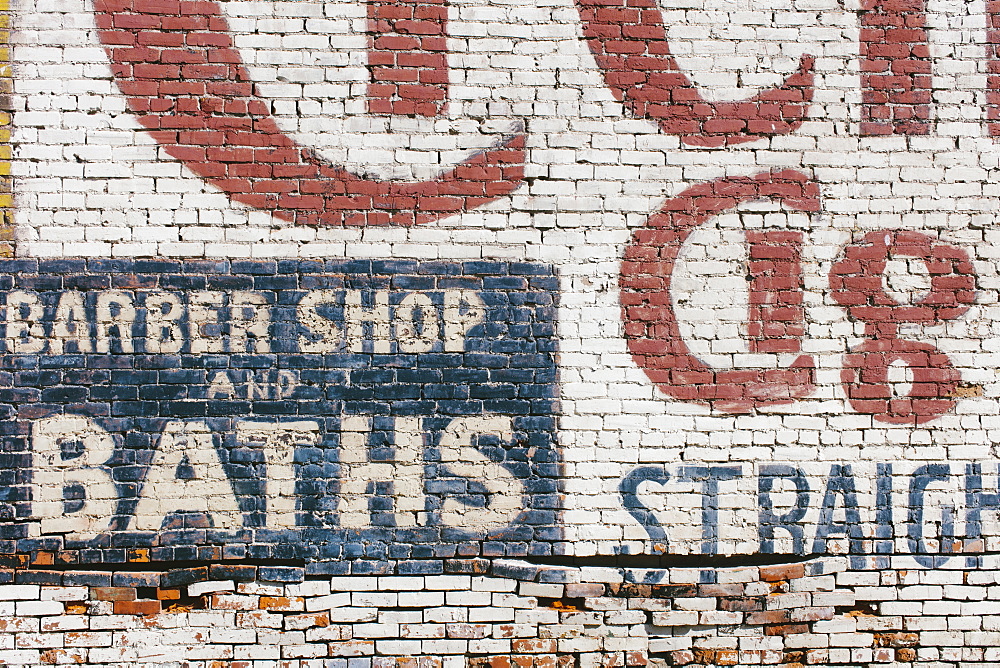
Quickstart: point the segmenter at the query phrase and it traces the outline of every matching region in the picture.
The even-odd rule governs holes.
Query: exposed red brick
[[[137,596],[135,588],[129,587],[95,587],[91,589],[91,597],[97,600],[122,602],[136,600]]]
[[[32,553],[31,565],[36,566],[52,565],[55,561],[54,555],[52,552],[42,551]]]
[[[565,585],[565,594],[567,598],[601,597],[605,594],[605,585],[598,583],[569,583]]]
[[[776,582],[804,577],[805,571],[803,564],[790,564],[788,565],[765,566],[760,568],[760,579],[766,582]]]
[[[698,595],[704,597],[738,597],[743,596],[745,589],[745,585],[738,583],[730,584],[706,584],[698,585]]]
[[[114,602],[114,614],[153,615],[160,613],[161,609],[161,605],[159,601],[133,601],[123,600]]]
[[[687,665],[692,663],[696,660],[693,652],[689,650],[678,650],[669,653],[670,661],[673,665]]]
[[[769,625],[764,628],[765,634],[769,636],[784,636],[809,632],[809,626],[804,624],[788,624],[786,625]]]
[[[763,599],[758,597],[746,597],[744,598],[720,598],[718,602],[718,610],[734,612],[751,612],[763,610]]]
[[[625,656],[626,666],[644,666],[649,663],[648,656],[645,652],[637,651],[628,651]]]
[[[280,597],[260,596],[259,607],[262,610],[295,611],[304,609],[304,599],[301,597]]]
[[[507,656],[493,656],[491,657],[469,657],[468,662],[469,668],[511,668],[511,658]]]

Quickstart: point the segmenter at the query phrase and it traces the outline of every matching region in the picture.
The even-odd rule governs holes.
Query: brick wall
[[[499,0],[229,0],[51,0],[0,7],[5,44],[0,75],[0,573],[0,665],[379,666],[897,665],[927,668],[1000,665],[1000,507],[997,178],[1000,167],[1000,36],[996,3],[580,0],[510,4]]]
[[[994,665],[998,660],[996,603],[985,597],[997,584],[997,570],[970,574],[959,572],[851,572],[843,558],[824,558],[791,565],[729,568],[677,568],[665,571],[544,567],[508,560],[444,560],[439,575],[307,577],[300,568],[218,564],[169,570],[128,570],[74,571],[36,564],[32,570],[2,571],[0,591],[5,659],[10,665],[80,664],[226,666],[470,666],[824,665]],[[636,584],[636,579],[659,579],[659,584]]]

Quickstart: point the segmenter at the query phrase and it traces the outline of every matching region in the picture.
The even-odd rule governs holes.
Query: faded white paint
[[[146,331],[145,348],[148,353],[161,354],[179,353],[184,343],[184,334],[178,321],[182,315],[182,308],[180,298],[175,294],[161,292],[147,294],[145,302],[146,310]]]
[[[167,423],[159,440],[152,463],[148,470],[135,514],[135,529],[158,531],[168,515],[174,513],[206,513],[216,528],[234,529],[243,525],[243,519],[230,482],[222,466],[215,443],[216,436],[204,422],[175,420]],[[179,468],[183,466],[193,471],[193,478],[178,478]]]
[[[270,340],[270,309],[266,308],[267,300],[263,294],[249,291],[238,291],[230,294],[229,345],[229,351],[240,353],[246,352],[267,353],[271,351]]]
[[[425,474],[427,437],[421,417],[382,418],[391,422],[391,429],[375,428],[372,416],[346,415],[341,417],[340,456],[339,522],[342,527],[394,526],[409,527],[429,524]],[[108,530],[119,498],[108,467],[115,448],[114,438],[90,418],[72,415],[39,419],[31,424],[34,468],[33,515],[42,534],[70,533],[74,539],[90,539]],[[169,515],[205,513],[215,528],[234,530],[243,526],[243,515],[219,456],[218,441],[222,436],[201,420],[170,420],[163,429],[143,482],[131,529],[159,531]],[[524,482],[476,448],[480,438],[487,436],[505,442],[513,437],[513,418],[502,414],[454,418],[440,436],[439,453],[447,474],[462,477],[486,489],[485,504],[480,507],[446,496],[439,517],[445,525],[476,531],[497,529],[514,521],[524,505]],[[235,437],[239,445],[261,448],[266,466],[267,526],[277,529],[298,527],[295,456],[298,446],[318,446],[322,439],[321,423],[310,420],[273,421],[245,420],[236,424]],[[84,493],[80,509],[65,513],[64,488],[78,484]],[[372,447],[391,448],[390,458],[372,459]],[[371,506],[375,496],[391,500],[391,510]],[[372,441],[373,431],[391,436],[391,444]]]
[[[83,293],[71,290],[62,293],[57,304],[50,342],[49,351],[53,354],[62,354],[67,351],[65,344],[71,342],[75,343],[75,349],[71,352],[86,353],[93,352],[92,338],[86,313]]]
[[[136,311],[132,296],[127,292],[116,290],[98,292],[96,300],[96,351],[102,353],[108,353],[112,351],[111,343],[112,329],[120,343],[122,353],[131,353],[135,352],[132,333],[136,315]]]
[[[69,540],[88,540],[108,530],[117,503],[118,493],[108,470],[102,466],[112,457],[115,444],[112,436],[89,418],[77,415],[58,415],[34,421],[31,426],[33,473],[32,498],[32,516],[40,521],[39,529],[42,534],[66,534]],[[66,490],[72,486],[78,486],[83,493],[79,509],[69,512],[64,501]]]
[[[445,498],[441,515],[442,521],[451,526],[473,530],[493,529],[508,524],[514,520],[524,506],[524,483],[507,469],[489,458],[474,446],[481,435],[497,436],[503,441],[509,441],[513,435],[513,417],[501,415],[478,416],[454,419],[441,437],[440,445],[441,461],[456,475],[478,481],[485,486],[489,493],[486,505],[482,507],[468,506],[451,497]]]
[[[237,423],[236,434],[238,442],[260,448],[264,453],[267,470],[266,492],[267,498],[267,525],[276,529],[298,527],[297,512],[296,477],[294,463],[296,447],[300,445],[316,445],[321,441],[320,424],[310,420],[274,422],[245,420]]]
[[[6,310],[5,344],[8,352],[29,354],[40,352],[46,345],[45,333],[42,325],[43,309],[37,294],[18,290],[7,293]]]
[[[416,417],[398,417],[393,419],[393,457],[391,461],[371,461],[369,437],[373,425],[371,416],[343,416],[341,431],[341,488],[340,525],[349,528],[369,527],[373,512],[369,508],[369,502],[381,486],[393,498],[392,518],[396,527],[406,527],[426,524],[423,467],[424,434],[420,428],[420,419]],[[378,513],[384,517],[388,513]]]

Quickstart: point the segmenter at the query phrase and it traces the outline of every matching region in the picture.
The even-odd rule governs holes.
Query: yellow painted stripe
[[[13,232],[13,201],[11,171],[11,163],[12,151],[10,142],[11,126],[10,98],[12,94],[12,77],[9,42],[10,26],[9,0],[0,0],[0,257],[10,257],[14,255]]]

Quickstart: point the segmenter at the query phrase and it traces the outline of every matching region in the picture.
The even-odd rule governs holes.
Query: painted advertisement
[[[13,84],[17,258],[2,266],[4,429],[0,499],[4,552],[75,551],[96,563],[141,548],[160,561],[212,556],[297,559],[352,568],[459,554],[550,558],[569,563],[638,564],[848,555],[853,568],[978,568],[1000,539],[998,332],[998,35],[995,3],[942,7],[867,1],[854,8],[833,2],[673,6],[636,0],[547,3],[288,1],[61,0],[18,8]]]
[[[356,573],[386,561],[450,556],[552,554],[557,541],[559,459],[555,445],[555,294],[550,268],[526,263],[480,262],[258,262],[55,260],[6,262],[4,372],[11,381],[5,395],[3,502],[6,552],[57,551],[67,559],[113,563],[140,549],[154,561],[249,558],[352,562]]]

